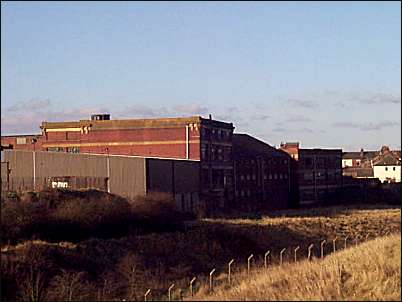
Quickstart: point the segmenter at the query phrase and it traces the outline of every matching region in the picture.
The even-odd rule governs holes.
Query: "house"
[[[374,177],[378,178],[382,182],[401,182],[401,162],[400,153],[394,152],[390,150],[388,146],[383,146],[380,151],[380,154],[372,160],[373,171]]]

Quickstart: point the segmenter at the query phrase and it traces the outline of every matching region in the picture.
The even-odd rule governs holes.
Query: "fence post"
[[[192,297],[194,293],[193,290],[193,283],[195,282],[196,278],[197,277],[193,277],[190,281],[190,293]]]
[[[297,252],[300,248],[300,246],[297,246],[294,251],[294,257],[296,263],[297,261]]]
[[[234,260],[233,258],[228,264],[228,283],[230,287],[231,284],[231,265],[233,264]]]
[[[314,245],[315,244],[311,244],[308,248],[308,260],[311,260],[312,252],[313,251],[311,251]]]
[[[321,259],[323,259],[324,255],[324,246],[326,242],[326,240],[323,240],[320,245],[321,245]]]
[[[338,239],[337,235],[333,240],[333,251],[336,252],[336,240]]]
[[[216,269],[215,268],[210,272],[209,277],[209,287],[211,293],[213,290],[213,275]]]
[[[171,291],[175,285],[174,282],[173,285],[172,283],[168,289],[168,301],[171,301]]]
[[[346,236],[344,240],[344,246],[345,250],[347,247],[347,240],[349,237],[350,236]]]
[[[151,290],[149,289],[145,292],[144,297],[144,301],[147,301],[147,297]]]
[[[253,257],[253,254],[252,254],[248,257],[247,262],[247,273],[249,277],[250,271],[250,262]]]
[[[283,259],[283,253],[285,252],[286,248],[283,248],[280,252],[280,265],[282,265]]]
[[[267,268],[267,257],[269,256],[270,252],[270,250],[268,250],[264,255],[264,267]]]
[[[366,241],[368,241],[369,234],[366,234],[366,238],[365,236]]]

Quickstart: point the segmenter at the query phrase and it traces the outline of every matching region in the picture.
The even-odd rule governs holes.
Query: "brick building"
[[[145,119],[111,120],[109,114],[97,114],[91,116],[91,120],[85,120],[61,122],[41,122],[42,135],[10,136],[2,136],[0,145],[22,150],[52,151],[63,152],[104,154],[136,156],[144,156],[150,158],[163,158],[198,160],[202,163],[198,177],[201,181],[201,196],[206,195],[218,202],[223,207],[224,199],[229,200],[233,199],[234,195],[232,146],[233,124],[200,117]]]
[[[233,141],[234,158],[235,180],[235,203],[237,207],[248,209],[281,209],[298,206],[297,193],[297,184],[293,176],[292,163],[293,159],[285,152],[277,149],[253,137],[246,134],[234,134]]]
[[[319,202],[333,198],[336,198],[342,186],[342,149],[300,149],[298,143],[284,143],[286,144],[281,144],[280,149],[289,153],[291,157],[297,160],[296,170],[299,188],[300,202],[302,204],[307,204]]]

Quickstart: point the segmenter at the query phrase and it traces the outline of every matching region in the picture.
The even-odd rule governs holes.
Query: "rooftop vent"
[[[91,120],[110,120],[110,114],[94,114],[92,115],[91,116]]]

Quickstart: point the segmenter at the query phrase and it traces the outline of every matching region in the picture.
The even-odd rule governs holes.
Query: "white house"
[[[401,160],[390,154],[388,154],[384,156],[379,160],[373,163],[373,165],[374,177],[379,179],[382,182],[401,182]]]

